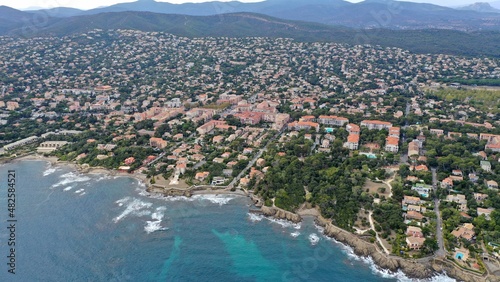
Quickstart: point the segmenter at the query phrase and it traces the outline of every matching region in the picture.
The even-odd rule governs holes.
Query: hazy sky
[[[82,9],[89,9],[101,6],[107,6],[122,2],[133,2],[136,0],[85,0],[83,1],[67,0],[0,0],[0,5],[4,5],[19,9],[23,9],[37,7],[49,8],[58,7],[72,7]],[[423,2],[432,3],[445,6],[455,6],[477,2],[493,2],[496,0],[409,0],[412,2]],[[183,3],[188,2],[207,2],[207,0],[157,0],[157,2]],[[258,2],[263,0],[239,0],[242,2]],[[351,2],[359,2],[362,0],[347,0]],[[232,0],[218,0],[226,2]]]

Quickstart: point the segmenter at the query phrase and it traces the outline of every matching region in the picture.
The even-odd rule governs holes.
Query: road
[[[436,232],[436,236],[439,248],[438,250],[435,254],[435,256],[439,257],[443,257],[447,254],[446,253],[444,246],[444,242],[442,229],[443,223],[442,225],[442,220],[439,209],[439,200],[437,196],[434,197],[435,210],[437,219],[436,222],[437,222],[436,226],[437,230]],[[437,168],[431,168],[432,174],[432,178],[434,191],[436,191],[438,186],[437,175]]]
[[[269,140],[265,146],[258,151],[258,152],[245,168],[233,179],[227,187],[227,189],[232,189],[235,185],[246,173],[255,163],[262,155],[267,149],[268,145],[279,137],[284,131],[285,130],[282,130],[279,132]]]

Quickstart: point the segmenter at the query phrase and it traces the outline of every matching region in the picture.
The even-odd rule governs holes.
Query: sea
[[[322,235],[321,227],[315,226],[313,218],[307,218],[299,225],[250,213],[251,201],[246,197],[223,195],[210,195],[166,198],[145,193],[145,186],[134,178],[81,174],[69,167],[53,166],[43,161],[17,161],[0,165],[0,281],[286,281],[413,281],[400,272],[394,273],[376,267],[371,259],[356,256],[350,248]],[[15,171],[15,209],[8,211],[8,205],[9,171]],[[442,274],[424,281],[456,281]],[[15,243],[14,247],[8,245],[11,238]],[[11,257],[14,248],[14,265]]]

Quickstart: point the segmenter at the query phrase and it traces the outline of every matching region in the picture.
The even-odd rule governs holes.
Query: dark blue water
[[[81,175],[65,167],[51,168],[47,163],[38,161],[24,161],[0,166],[0,281],[385,281],[408,280],[401,274],[392,275],[376,269],[369,260],[357,258],[345,247],[322,236],[310,218],[299,225],[270,220],[248,214],[249,200],[243,197],[217,196],[199,196],[191,199],[181,198],[169,199],[149,197],[143,192],[144,188],[134,179],[106,177],[102,175]],[[16,170],[16,256],[15,275],[8,273],[7,258],[9,251],[6,244],[9,234],[7,227],[7,173],[9,169]],[[443,281],[445,277],[433,279]]]

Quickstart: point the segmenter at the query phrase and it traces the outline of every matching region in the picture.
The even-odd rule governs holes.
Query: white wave
[[[80,189],[74,192],[77,194],[81,193],[85,191],[84,189]]]
[[[294,238],[298,237],[301,233],[297,231],[295,232],[290,233],[290,235]]]
[[[153,195],[145,190],[141,189],[137,189],[135,190],[139,193],[137,194],[144,197],[153,197],[151,196]]]
[[[84,192],[79,195],[82,196],[86,194],[86,192]]]
[[[261,220],[265,218],[263,215],[261,215],[253,213],[247,213],[249,220],[253,222],[258,222],[263,221]]]
[[[124,205],[124,203],[128,202],[130,199],[130,197],[126,197],[122,199],[116,201],[115,203],[119,205],[117,206],[121,206],[120,207]]]
[[[50,188],[56,188],[62,186],[66,186],[66,185],[78,182],[85,182],[91,180],[91,178],[89,177],[76,174],[74,172],[70,172],[60,176],[61,179],[62,177],[62,180],[51,186],[53,187]]]
[[[299,230],[301,227],[301,223],[294,223],[287,220],[277,219],[270,217],[264,217],[268,220],[273,223],[277,223],[275,224],[281,225],[282,228],[293,228]]]
[[[293,228],[297,230],[301,230],[301,223],[294,223],[286,220],[278,219],[271,217],[267,217],[263,215],[254,213],[247,213],[248,217],[249,220],[253,222],[259,222],[265,219],[271,222],[279,225],[283,228]]]
[[[218,204],[220,206],[227,204],[230,201],[234,199],[234,197],[230,197],[223,195],[196,195],[191,198],[198,200],[206,200],[214,204]]]
[[[309,240],[311,244],[312,245],[314,246],[315,245],[320,241],[320,237],[315,233],[311,233],[308,237]]]
[[[74,188],[73,186],[69,186],[65,188],[64,187],[63,191],[69,191]]]
[[[49,167],[48,169],[43,172],[43,176],[45,177],[56,172],[58,169],[53,167]]]
[[[155,198],[164,200],[170,202],[184,201],[187,202],[193,202],[195,199],[191,197],[179,196],[166,196],[168,197],[163,196],[160,194],[154,194],[149,197],[154,198]]]
[[[149,234],[156,231],[163,231],[169,229],[161,226],[161,220],[159,221],[146,221],[147,224],[146,225],[144,228],[145,231]]]
[[[153,232],[158,231],[166,230],[167,228],[161,226],[161,223],[164,216],[164,212],[166,209],[166,207],[158,207],[154,213],[152,213],[151,218],[154,220],[150,221],[146,221],[147,224],[144,228],[145,230],[148,234]]]
[[[124,211],[118,216],[112,220],[116,223],[131,214],[138,216],[140,216],[149,215],[151,212],[147,210],[143,210],[149,208],[154,204],[147,202],[145,202],[135,198],[132,199],[128,197],[119,201],[115,202],[119,204],[124,204],[126,203],[127,205]]]
[[[100,181],[112,179],[112,177],[108,175],[102,175],[102,176],[94,180],[97,182],[101,182]]]

